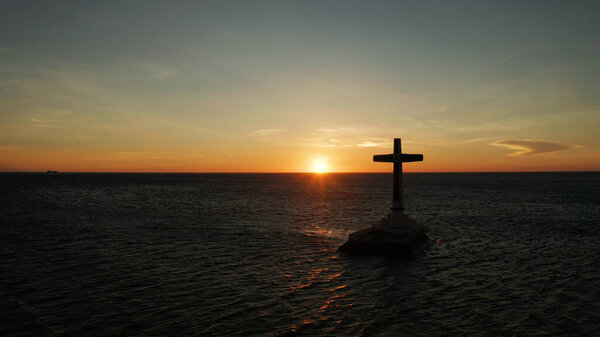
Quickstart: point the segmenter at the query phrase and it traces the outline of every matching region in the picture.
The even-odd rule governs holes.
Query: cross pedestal
[[[383,232],[390,233],[407,234],[411,234],[419,230],[419,228],[415,220],[411,218],[403,212],[395,210],[392,210],[386,217],[382,218],[381,217],[380,228]]]
[[[373,162],[393,162],[393,195],[391,211],[386,217],[381,219],[381,224],[380,229],[385,232],[402,233],[410,234],[419,230],[418,226],[414,220],[404,213],[403,196],[402,163],[406,162],[423,161],[423,154],[403,154],[401,150],[401,138],[394,138],[394,151],[392,154],[380,155],[373,155]]]

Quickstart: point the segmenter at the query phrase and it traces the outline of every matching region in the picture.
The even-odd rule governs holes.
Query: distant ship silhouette
[[[391,211],[386,217],[382,218],[380,224],[376,224],[369,228],[349,234],[349,240],[337,249],[338,250],[351,253],[399,256],[411,256],[418,250],[431,243],[425,232],[425,228],[404,213],[402,173],[402,162],[423,161],[423,154],[402,154],[401,149],[401,138],[394,138],[394,152],[390,154],[373,156],[373,162],[392,162],[394,167],[393,199]]]

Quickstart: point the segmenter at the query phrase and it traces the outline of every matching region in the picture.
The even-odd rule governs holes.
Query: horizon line
[[[146,171],[58,171],[50,170],[50,172],[46,171],[0,171],[0,174],[28,173],[33,174],[37,173],[52,174],[71,173],[78,174],[76,173],[115,174],[313,174],[317,175],[336,174],[373,174],[394,173],[391,171],[370,171],[366,172],[354,171],[317,172],[309,171],[266,171],[262,172],[254,171],[225,171],[193,172],[189,171],[181,172],[171,171],[173,172],[159,171],[152,172]],[[593,173],[600,172],[600,170],[547,170],[543,171],[539,170],[531,170],[529,171],[429,171],[403,172],[403,174],[419,174],[421,173],[432,174],[441,173],[439,174],[462,173],[587,173]]]

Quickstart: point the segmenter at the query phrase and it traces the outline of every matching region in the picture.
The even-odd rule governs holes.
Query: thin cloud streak
[[[31,117],[26,119],[31,123],[33,127],[38,128],[65,128],[65,126],[58,122],[54,120],[46,119],[35,118]]]
[[[385,144],[378,142],[365,141],[363,142],[358,144],[357,146],[360,147],[380,147],[389,144]]]
[[[264,128],[266,129],[261,129],[255,130],[249,133],[249,136],[266,136],[276,134],[284,131],[284,129],[274,128]]]
[[[574,147],[573,145],[563,144],[558,143],[541,141],[529,140],[504,140],[491,143],[490,145],[506,147],[517,152],[509,153],[508,156],[515,156],[528,155],[549,153],[553,153],[566,150]]]
[[[136,66],[140,69],[146,73],[145,76],[147,78],[162,78],[171,77],[179,73],[175,70],[158,64],[143,63]]]

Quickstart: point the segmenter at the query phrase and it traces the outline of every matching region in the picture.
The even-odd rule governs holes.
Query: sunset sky
[[[329,171],[371,172],[391,170],[391,164],[372,163],[372,155],[392,152],[393,138],[401,136],[405,153],[424,153],[424,162],[405,164],[405,171],[537,171],[600,170],[600,1],[120,1],[1,1],[0,6],[0,171],[220,172],[287,172],[312,171],[319,162]]]

